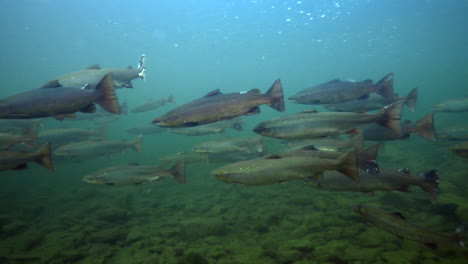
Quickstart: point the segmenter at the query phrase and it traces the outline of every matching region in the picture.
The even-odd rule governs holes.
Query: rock
[[[302,258],[302,254],[300,251],[296,250],[284,250],[278,252],[278,255],[281,260],[281,263],[291,263]]]
[[[225,235],[228,231],[225,223],[221,220],[217,218],[207,217],[199,217],[193,218],[181,222],[180,233],[183,237],[183,238],[191,241],[195,240],[209,236],[218,236]]]
[[[10,223],[3,226],[2,230],[5,235],[10,236],[14,236],[19,234],[25,230],[27,229],[27,224],[21,221],[17,221]]]
[[[133,228],[127,235],[126,241],[130,243],[132,243],[136,242],[140,240],[144,237],[144,235],[139,229]]]
[[[120,240],[124,240],[127,236],[126,232],[121,228],[108,228],[91,234],[90,238],[91,242],[104,243],[114,243]]]
[[[97,212],[96,217],[98,220],[113,223],[117,223],[126,221],[129,217],[127,211],[117,208],[107,208],[101,210]]]
[[[185,254],[179,262],[178,264],[207,264],[209,263],[207,259],[207,258],[196,252],[189,252]]]

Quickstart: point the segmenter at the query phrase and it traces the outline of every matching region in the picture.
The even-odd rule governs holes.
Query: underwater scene
[[[0,0],[1,49],[0,140],[0,264],[249,264],[468,263],[468,33],[468,0],[417,0],[253,0],[153,0],[69,0]]]

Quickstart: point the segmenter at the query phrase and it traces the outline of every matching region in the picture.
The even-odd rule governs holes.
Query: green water
[[[261,105],[261,114],[244,118],[244,132],[230,131],[219,135],[194,137],[165,133],[144,136],[142,154],[131,150],[112,156],[77,162],[54,158],[54,174],[33,163],[28,170],[0,172],[0,263],[268,263],[465,263],[468,255],[467,249],[457,248],[450,251],[435,251],[411,241],[397,241],[394,236],[358,218],[352,211],[351,206],[362,202],[393,211],[401,211],[410,221],[434,230],[452,232],[463,222],[468,222],[467,161],[447,150],[450,142],[430,142],[413,135],[410,140],[387,142],[378,159],[383,168],[410,168],[414,175],[436,167],[440,175],[440,196],[433,206],[426,193],[415,187],[409,192],[379,192],[372,194],[329,192],[296,182],[260,187],[243,187],[220,182],[210,176],[211,170],[223,164],[203,163],[186,165],[187,183],[182,185],[170,179],[145,185],[118,187],[85,184],[81,179],[84,175],[104,167],[135,162],[155,165],[158,158],[189,149],[200,142],[227,137],[246,137],[256,135],[250,130],[259,122],[275,117],[313,108],[286,102],[286,113],[280,113]],[[2,85],[0,97],[36,88],[56,76],[98,63],[103,67],[135,67],[141,54],[147,55],[147,80],[134,80],[135,89],[121,89],[116,93],[120,101],[127,100],[131,108],[150,99],[166,98],[171,92],[179,105],[200,97],[215,88],[225,92],[237,92],[258,88],[264,93],[278,77],[283,82],[285,98],[307,87],[337,78],[359,80],[370,78],[376,81],[389,72],[394,72],[395,91],[403,95],[415,87],[419,87],[419,99],[416,113],[404,110],[403,119],[416,120],[430,111],[430,106],[443,100],[466,96],[468,80],[466,18],[468,1],[130,1],[6,1],[0,1],[0,24],[2,56],[0,63]],[[125,130],[136,124],[147,123],[175,106],[168,105],[153,111],[125,116],[108,125],[108,138],[132,140]],[[436,129],[452,125],[466,125],[467,113],[436,113]],[[91,128],[99,128],[93,122],[45,119],[42,130],[61,126]],[[266,140],[270,151],[279,149],[278,141]]]

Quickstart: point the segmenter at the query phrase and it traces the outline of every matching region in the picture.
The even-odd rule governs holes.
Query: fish
[[[340,151],[351,148],[353,146],[358,148],[358,150],[364,148],[364,139],[362,133],[358,133],[360,134],[355,135],[348,140],[343,139],[339,137],[330,137],[309,139],[299,140],[292,140],[287,142],[287,149],[290,150],[301,149],[308,146],[313,146],[316,150],[331,151]]]
[[[367,99],[348,101],[330,105],[326,105],[325,108],[331,111],[344,112],[362,112],[376,110],[380,109],[386,106],[398,101],[403,100],[405,104],[411,111],[415,111],[416,107],[418,93],[417,88],[413,88],[410,92],[406,97],[400,97],[396,95],[390,98],[377,94],[370,94]]]
[[[266,104],[276,110],[281,112],[285,111],[282,85],[278,78],[265,94],[260,94],[259,89],[253,89],[247,92],[223,94],[218,89],[210,92],[203,97],[180,106],[159,117],[156,118],[151,122],[163,127],[189,127],[216,122],[222,120],[231,119],[243,115],[255,115],[260,113],[259,105]]]
[[[368,97],[370,93],[375,92],[387,98],[393,98],[393,73],[389,73],[378,82],[375,85],[372,80],[368,79],[363,81],[357,82],[343,81],[336,79],[330,81],[319,85],[308,88],[288,98],[295,103],[304,104],[332,104],[360,99],[364,99]]]
[[[432,112],[427,114],[413,124],[409,121],[405,121],[401,126],[401,133],[396,133],[388,128],[376,125],[370,125],[362,127],[362,132],[365,140],[376,141],[380,141],[401,140],[408,139],[410,135],[414,133],[426,139],[435,141],[438,137],[436,130],[434,128],[434,112]]]
[[[11,133],[15,134],[18,133],[22,133],[27,130],[33,128],[37,128],[41,126],[42,126],[42,120],[40,119],[0,119],[0,133]]]
[[[51,171],[54,171],[51,158],[51,148],[50,143],[46,143],[34,152],[22,152],[0,151],[0,171],[9,170],[20,170],[27,169],[27,162],[35,162],[46,168]]]
[[[52,142],[54,148],[66,144],[73,142],[77,142],[85,140],[94,138],[95,139],[106,139],[107,131],[106,127],[102,127],[101,129],[97,130],[86,129],[80,128],[68,128],[62,127],[60,128],[55,128],[47,130],[40,132],[38,137],[38,141],[43,142]]]
[[[349,134],[356,134],[360,131],[359,127],[368,124],[374,123],[378,125],[388,127],[397,134],[401,133],[400,121],[402,109],[403,101],[399,101],[391,105],[382,108],[379,112],[371,114],[363,113],[341,112],[323,112],[319,113],[315,111],[304,111],[297,114],[281,117],[259,123],[252,131],[263,136],[284,139],[298,139],[317,138],[336,135]]]
[[[149,99],[148,101],[141,105],[137,106],[130,111],[135,113],[139,112],[145,112],[151,110],[156,109],[164,105],[169,102],[175,104],[176,102],[172,94],[166,99],[155,100]]]
[[[141,152],[142,137],[141,135],[130,141],[104,140],[89,140],[78,142],[68,144],[60,147],[53,152],[59,156],[78,158],[89,158],[103,156],[109,156],[116,153],[122,152],[128,148],[132,148],[137,152]]]
[[[148,183],[158,181],[163,177],[169,176],[174,178],[179,184],[185,184],[185,166],[183,160],[179,160],[174,166],[169,169],[160,166],[158,167],[149,166],[145,165],[133,164],[108,167],[89,174],[83,177],[83,181],[88,183],[114,186],[129,185],[135,185]]]
[[[212,154],[219,153],[226,153],[239,152],[248,153],[263,152],[262,137],[256,138],[225,138],[218,140],[209,141],[203,142],[192,147],[192,151],[199,153],[208,153]]]
[[[437,129],[437,135],[438,139],[449,140],[468,140],[468,127],[464,126],[465,127],[458,126],[460,127],[449,127],[441,129]]]
[[[36,140],[39,123],[33,123],[31,126],[27,127],[25,131],[20,135],[13,134],[9,133],[0,133],[0,149],[7,149],[11,147],[13,145],[21,143],[28,144],[32,144],[32,142]]]
[[[450,146],[448,149],[458,155],[465,158],[468,158],[468,141],[464,142]]]
[[[243,131],[243,127],[242,121],[238,118],[234,118],[232,119],[219,121],[217,122],[191,127],[173,128],[169,128],[169,132],[191,136],[197,136],[208,135],[218,133],[223,133],[227,128],[231,128],[239,131]]]
[[[204,162],[202,163],[207,163],[208,161],[208,155],[203,154],[199,153],[187,152],[179,152],[175,154],[166,155],[162,157],[158,158],[158,161],[164,163],[174,163],[178,161],[179,160],[183,160],[185,164],[199,163]]]
[[[156,134],[161,133],[166,131],[167,129],[157,126],[150,124],[139,124],[141,125],[136,125],[132,127],[127,129],[127,133],[132,134],[141,135]]]
[[[357,166],[357,162],[356,149],[351,149],[337,159],[323,159],[316,157],[300,156],[282,157],[278,155],[269,155],[261,158],[237,162],[225,165],[214,170],[210,173],[213,177],[224,182],[246,186],[257,186],[280,183],[293,180],[300,180],[304,181],[310,178],[319,177],[321,173],[327,170],[338,170],[354,180],[358,182],[359,178]]]
[[[132,88],[134,87],[131,81],[138,78],[145,79],[145,71],[146,73],[145,61],[146,55],[141,55],[139,64],[137,69],[133,69],[130,65],[128,68],[102,68],[98,65],[93,65],[83,70],[66,74],[55,78],[42,85],[40,88],[61,87],[82,87],[87,85],[91,88],[96,87],[99,82],[105,75],[110,74],[112,77],[113,86],[117,88]]]
[[[86,113],[95,112],[95,102],[109,112],[119,115],[120,111],[117,101],[112,83],[112,76],[107,73],[97,85],[95,89],[91,90],[87,88],[64,87],[36,89],[20,93],[0,100],[0,119],[24,119],[54,116],[61,121],[65,116],[79,111]]]
[[[353,205],[353,211],[361,218],[370,222],[376,226],[384,230],[393,234],[399,238],[411,240],[422,244],[432,249],[436,249],[443,245],[444,246],[460,246],[464,247],[463,238],[464,240],[464,232],[455,233],[455,234],[443,232],[435,231],[419,225],[410,222],[404,217],[402,213],[398,212],[387,211],[373,206],[363,204]]]
[[[312,180],[307,183],[318,188],[331,191],[345,191],[371,193],[378,191],[392,191],[409,192],[409,186],[417,186],[426,192],[427,192],[432,202],[435,203],[439,190],[439,182],[438,171],[435,169],[430,170],[417,176],[410,173],[410,170],[406,168],[398,170],[381,168],[378,175],[373,175],[363,170],[359,172],[360,181],[358,184],[342,174],[335,171],[326,171],[321,178]]]
[[[441,103],[432,106],[432,111],[441,112],[467,112],[468,110],[468,97],[463,97],[465,98],[457,99],[453,99],[441,102]]]

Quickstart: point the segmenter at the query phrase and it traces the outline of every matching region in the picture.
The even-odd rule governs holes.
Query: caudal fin
[[[405,103],[408,107],[410,110],[414,112],[416,109],[417,100],[418,96],[418,88],[413,88],[410,92],[405,98]]]
[[[36,157],[34,160],[35,162],[48,169],[51,171],[54,171],[51,158],[51,146],[49,141],[48,143],[47,143],[43,145],[34,153]]]
[[[432,203],[435,203],[439,190],[438,185],[439,187],[439,182],[438,171],[435,169],[429,171],[422,174],[424,178],[424,180],[421,186],[421,187],[424,191],[428,193],[431,199]]]
[[[385,107],[381,110],[380,110],[378,114],[381,118],[380,119],[377,123],[382,126],[384,126],[390,129],[399,136],[401,133],[401,127],[400,123],[402,112],[402,108],[405,100],[401,100]]]
[[[394,97],[393,86],[393,73],[389,73],[380,80],[376,85],[376,93],[388,99],[392,99]]]
[[[104,76],[97,85],[96,88],[96,92],[100,94],[100,96],[96,103],[109,112],[117,114],[120,114],[120,107],[117,100],[113,84],[112,75],[109,73]]]
[[[269,104],[268,105],[274,109],[278,111],[283,112],[285,111],[284,99],[283,92],[283,88],[280,79],[277,79],[266,93],[266,94],[270,99],[271,100]]]
[[[337,166],[336,170],[342,173],[353,180],[354,181],[358,183],[360,182],[358,171],[358,165],[357,152],[355,148],[353,148],[342,155],[338,158],[339,162]]]
[[[179,159],[177,162],[170,170],[171,171],[174,178],[179,184],[184,184],[185,182],[185,164],[184,159]]]
[[[137,152],[141,152],[142,139],[142,135],[138,135],[140,136],[137,136],[134,140],[130,142],[132,148]]]
[[[176,104],[176,102],[174,97],[172,94],[168,97],[167,101],[171,103]]]
[[[414,126],[411,127],[410,131],[415,133],[422,137],[423,137],[430,140],[437,140],[437,136],[436,132],[434,128],[434,112],[431,112],[426,115],[415,123]]]

